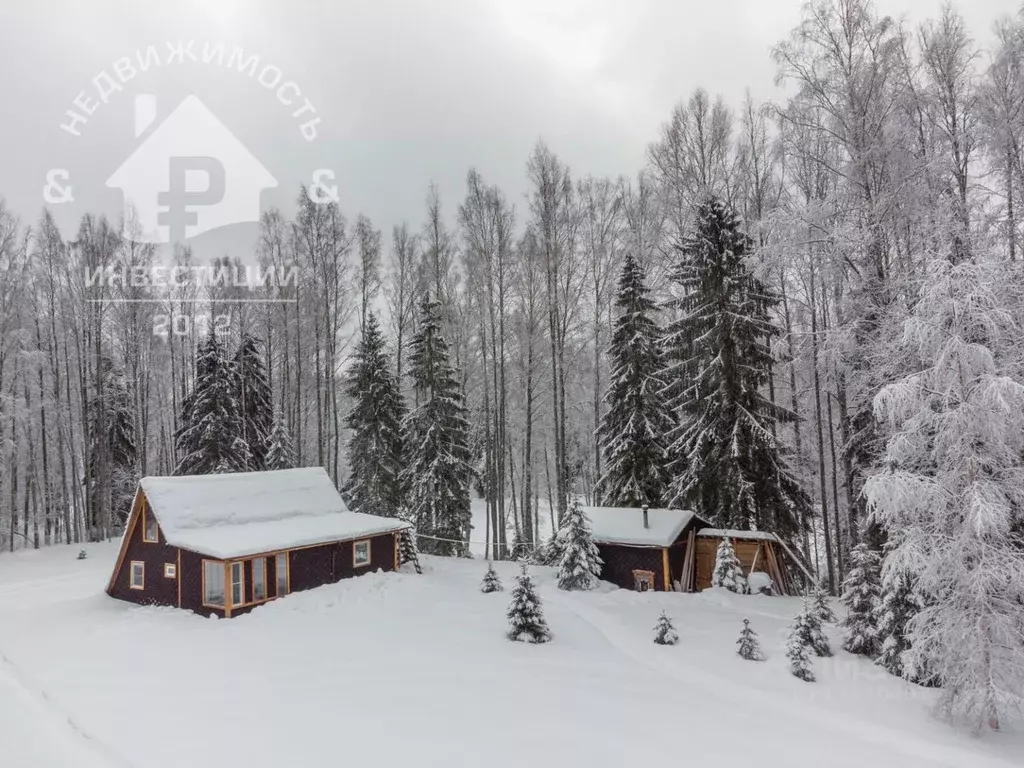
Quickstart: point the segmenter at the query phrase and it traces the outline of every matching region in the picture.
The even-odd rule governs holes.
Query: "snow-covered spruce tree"
[[[596,545],[593,540],[590,524],[578,495],[574,496],[559,533],[559,539],[561,546],[561,554],[558,564],[558,588],[565,590],[587,590],[593,588],[599,579],[603,563]]]
[[[543,616],[541,602],[525,565],[523,565],[521,574],[517,576],[510,606],[507,613],[510,625],[507,637],[514,641],[527,641],[533,643],[543,643],[551,640],[551,633]]]
[[[742,569],[731,542],[727,536],[723,536],[717,548],[715,565],[712,577],[712,587],[723,587],[728,590],[740,594],[745,594],[747,590],[746,580],[742,573]]]
[[[737,652],[740,657],[746,660],[760,661],[764,661],[764,655],[762,651],[757,637],[757,633],[750,627],[749,619],[744,618],[740,637],[737,641]]]
[[[833,653],[828,638],[824,633],[821,621],[809,603],[805,599],[803,609],[797,621],[797,625],[807,647],[816,655],[820,657],[831,657]]]
[[[1024,507],[1024,385],[1013,376],[1022,331],[1003,292],[1015,282],[1003,264],[936,260],[929,266],[920,297],[904,331],[909,350],[921,363],[921,370],[883,388],[874,400],[876,415],[893,429],[884,456],[886,468],[868,479],[865,489],[870,511],[888,528],[901,534],[887,561],[887,568],[905,568],[915,573],[921,594],[933,596],[908,623],[913,642],[904,659],[912,668],[929,670],[943,686],[937,710],[948,719],[979,729],[999,729],[1001,713],[1024,704],[1024,634],[1021,619],[1024,602],[1024,542],[1020,536]]]
[[[827,592],[819,586],[815,588],[811,596],[812,600],[811,606],[811,610],[817,617],[820,622],[825,623],[835,623],[837,618],[829,602],[829,596]]]
[[[531,560],[535,565],[555,567],[560,564],[564,547],[564,543],[560,536],[560,532],[556,530],[547,541],[540,544],[533,553]]]
[[[643,268],[631,254],[627,253],[615,302],[620,313],[615,325],[609,350],[611,381],[604,398],[608,406],[596,433],[605,466],[604,474],[599,478],[597,492],[607,506],[660,505],[668,481],[665,437],[675,423],[665,397],[666,382],[662,352],[662,332],[653,319],[655,304],[649,297]]]
[[[901,677],[905,676],[913,680],[914,675],[907,675],[909,669],[904,664],[904,654],[910,650],[911,642],[908,626],[910,620],[920,612],[922,605],[919,595],[916,590],[913,576],[906,569],[888,568],[883,574],[881,599],[877,609],[876,627],[879,651],[876,662],[892,674]]]
[[[267,448],[264,460],[264,468],[268,470],[275,470],[295,468],[296,464],[295,452],[289,430],[282,414],[278,412],[275,417],[272,429],[267,442]]]
[[[654,633],[653,643],[661,645],[674,645],[678,643],[679,638],[671,619],[664,610],[662,611],[654,628]]]
[[[248,446],[242,436],[242,416],[234,395],[236,384],[235,373],[230,362],[225,358],[222,347],[212,330],[201,345],[197,355],[195,385],[183,401],[180,426],[176,435],[176,448],[179,460],[175,470],[176,475],[188,475],[247,471],[250,467],[250,458]]]
[[[424,538],[424,550],[434,554],[460,556],[466,554],[470,523],[470,487],[472,476],[469,446],[469,429],[457,374],[449,361],[449,347],[442,335],[440,322],[441,312],[440,304],[426,297],[421,304],[418,330],[410,343],[409,370],[418,405],[403,419],[403,441],[406,453],[405,468],[399,479],[407,495],[407,507],[418,533],[435,538]]]
[[[501,582],[495,570],[492,563],[488,562],[488,568],[482,581],[480,589],[482,593],[490,593],[502,591],[503,589]]]
[[[103,396],[95,395],[90,399],[89,416],[89,430],[91,449],[88,453],[90,468],[89,478],[93,489],[91,498],[98,499],[104,488],[110,488],[110,511],[114,521],[119,527],[125,524],[130,513],[138,481],[136,438],[132,403],[123,372],[116,367],[112,359],[105,355],[100,360],[103,385]],[[100,531],[101,521],[93,519],[94,514],[90,514],[90,531]]]
[[[843,648],[849,652],[874,658],[878,652],[878,634],[875,622],[880,590],[880,566],[878,554],[863,540],[851,552],[851,567],[844,582],[841,600],[847,609],[847,614],[841,623],[844,630]]]
[[[411,529],[406,528],[398,533],[399,567],[407,563],[412,563],[417,574],[422,574],[422,569],[420,564],[414,535]]]
[[[400,477],[403,457],[401,426],[405,413],[405,407],[376,315],[370,311],[366,316],[361,339],[356,349],[354,362],[349,372],[346,391],[354,404],[345,422],[351,433],[349,448],[350,473],[341,493],[352,511],[388,517],[395,517],[402,504]]]
[[[265,459],[273,423],[272,393],[258,343],[254,337],[244,331],[233,359],[233,368],[236,388],[233,394],[237,402],[242,419],[242,438],[249,448],[251,468],[255,470],[265,469]]]
[[[671,432],[668,451],[672,481],[666,497],[667,505],[701,510],[721,528],[772,530],[784,538],[793,538],[810,512],[810,499],[791,470],[772,431],[773,422],[791,421],[792,413],[771,402],[764,393],[772,363],[769,341],[778,331],[768,312],[778,301],[754,274],[751,260],[752,240],[740,230],[738,214],[723,201],[712,196],[698,207],[695,233],[676,246],[681,258],[671,277],[683,294],[672,303],[681,318],[668,327],[666,342],[670,405],[680,424]]]
[[[785,647],[785,655],[789,661],[791,674],[798,678],[807,682],[814,682],[816,678],[813,673],[808,644],[806,638],[805,624],[804,619],[805,615],[802,611],[795,619],[790,631]]]

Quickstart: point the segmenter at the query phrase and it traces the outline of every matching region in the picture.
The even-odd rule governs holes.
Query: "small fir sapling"
[[[737,652],[740,657],[746,660],[757,661],[761,661],[765,659],[759,643],[756,632],[750,626],[749,619],[744,618],[740,637],[737,641]]]
[[[815,678],[811,668],[811,661],[803,627],[805,614],[801,613],[795,619],[786,643],[785,655],[789,661],[791,674],[800,679],[807,682],[814,682]]]
[[[747,584],[738,559],[728,537],[723,537],[717,549],[715,565],[712,577],[712,587],[722,587],[737,594],[745,594],[747,590]]]
[[[665,645],[673,645],[677,644],[679,637],[670,618],[665,611],[662,611],[654,628],[655,634],[653,640],[654,644]]]
[[[521,573],[517,578],[512,593],[512,600],[507,613],[510,626],[507,637],[514,641],[536,643],[545,643],[551,639],[551,633],[543,616],[541,602],[524,564]]]
[[[87,559],[87,554],[85,549],[81,549],[78,554],[77,557],[78,560],[82,560]]]
[[[828,594],[818,586],[815,590],[812,596],[812,601],[811,610],[817,617],[820,622],[825,623],[836,623],[837,617],[831,607]]]
[[[806,646],[816,655],[820,657],[829,657],[833,655],[828,639],[823,631],[821,621],[814,609],[805,601],[804,608],[801,614],[802,618],[799,623],[801,633]]]
[[[491,563],[488,563],[488,568],[482,581],[481,586],[481,592],[487,594],[487,593],[500,592],[503,588],[499,578]]]
[[[589,590],[595,586],[600,576],[602,561],[592,535],[589,521],[583,509],[579,497],[575,497],[560,531],[559,538],[563,545],[560,559],[558,563],[558,588],[564,590]]]
[[[851,557],[853,566],[843,584],[844,589],[841,600],[848,610],[847,616],[842,622],[845,632],[843,644],[844,649],[851,653],[874,657],[878,655],[878,634],[876,622],[880,594],[880,560],[878,554],[862,541],[852,550]]]
[[[876,613],[876,623],[878,635],[879,653],[876,663],[883,667],[893,675],[906,678],[916,682],[917,675],[903,663],[905,656],[911,648],[912,635],[908,626],[911,619],[919,613],[922,608],[922,602],[915,586],[912,574],[904,569],[893,568],[888,570],[883,579],[883,589],[878,609]]]
[[[422,569],[418,557],[418,553],[413,535],[411,529],[406,528],[398,533],[399,563],[400,567],[407,563],[412,563],[417,574],[422,574]]]

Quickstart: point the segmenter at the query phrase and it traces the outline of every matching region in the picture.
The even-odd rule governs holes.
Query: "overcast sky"
[[[461,199],[466,171],[474,165],[488,181],[500,184],[521,212],[524,207],[524,162],[540,136],[579,174],[633,174],[643,165],[645,149],[674,103],[700,85],[738,105],[747,87],[761,100],[777,95],[770,49],[798,23],[802,0],[377,0],[372,2],[249,0],[181,0],[177,2],[0,0],[0,66],[7,101],[0,120],[0,194],[24,220],[38,218],[48,168],[70,170],[75,202],[52,207],[67,230],[86,209],[118,215],[122,193],[104,186],[105,179],[136,149],[132,118],[136,93],[154,93],[160,122],[189,94],[196,94],[277,179],[280,186],[263,194],[262,206],[287,206],[316,168],[332,168],[338,176],[340,202],[346,214],[367,213],[385,232],[404,218],[419,227],[429,181],[438,182],[449,214]],[[321,120],[315,141],[304,141],[297,118],[254,78],[214,63],[169,63],[169,43],[191,40],[198,59],[205,43],[237,47],[282,71],[314,105]],[[128,81],[71,136],[59,127],[80,91],[95,99],[94,76],[152,44],[162,63]],[[978,43],[988,42],[991,21],[1018,6],[1006,0],[974,0],[958,3]],[[915,21],[937,13],[942,0],[879,0],[881,11]],[[252,242],[252,229],[234,228],[212,240],[217,248],[242,249]]]

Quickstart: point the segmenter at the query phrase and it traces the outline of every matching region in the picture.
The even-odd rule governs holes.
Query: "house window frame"
[[[226,575],[223,561],[208,559],[203,559],[201,571],[201,597],[203,606],[213,608],[224,610],[227,606],[228,589],[227,580],[225,579],[223,602],[219,604],[207,601],[206,576],[207,562],[218,568]]]
[[[247,605],[245,585],[245,560],[235,560],[228,563],[228,579],[226,585],[229,599],[227,601],[232,608]],[[236,602],[234,590],[237,583],[239,587],[239,593],[240,599]],[[235,568],[237,565],[239,569],[239,580],[236,582],[235,578]]]
[[[164,562],[164,578],[171,579],[177,579],[177,567],[175,563],[170,563]]]
[[[372,561],[372,539],[369,538],[353,541],[353,567],[356,568],[366,567],[370,565]],[[357,556],[357,551],[361,545],[365,545],[366,549],[366,557],[365,561],[360,561]]]
[[[635,569],[632,571],[634,591],[642,592],[643,591],[655,591],[656,580],[655,582],[656,574],[654,571],[645,569]],[[642,589],[640,585],[643,583],[648,583],[648,589]]]
[[[142,512],[143,519],[142,532],[142,539],[143,543],[152,544],[159,544],[159,531],[158,522],[147,505]],[[149,538],[149,529],[150,521],[152,521],[153,529],[153,538]]]
[[[141,591],[145,591],[145,562],[138,560],[131,560],[129,566],[129,588],[132,590]],[[141,583],[136,586],[135,579],[135,566],[139,566],[141,570]]]
[[[275,598],[284,597],[291,593],[290,582],[290,564],[289,551],[284,551],[275,553]],[[282,580],[282,573],[284,577],[284,591],[281,590]]]
[[[267,556],[259,556],[251,558],[252,578],[252,603],[264,602],[269,599]],[[256,591],[257,583],[257,562],[261,562],[262,588],[262,595],[258,596]]]

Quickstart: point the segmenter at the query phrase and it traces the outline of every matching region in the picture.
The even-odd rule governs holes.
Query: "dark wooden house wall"
[[[676,582],[682,583],[682,577],[687,545],[686,538],[678,541],[669,548],[669,554],[670,576],[673,590]]]
[[[664,590],[663,548],[635,547],[613,544],[597,544],[603,562],[601,579],[627,589],[634,589],[633,570],[646,570],[655,572],[654,590]]]
[[[386,571],[394,571],[396,539],[394,534],[389,533],[372,537],[365,537],[371,542],[370,563],[364,566],[355,567],[353,563],[353,550],[355,542],[362,539],[334,543],[290,551],[290,585],[293,592],[312,588],[378,569]]]
[[[141,490],[136,497],[128,525],[126,547],[108,589],[109,594],[114,597],[139,604],[177,606],[179,572],[174,578],[165,578],[164,573],[164,563],[174,564],[177,572],[178,549],[167,544],[162,532],[158,530],[158,541],[154,543],[144,541],[144,519],[150,512]],[[130,588],[131,561],[142,561],[145,565],[144,590],[135,590]]]

